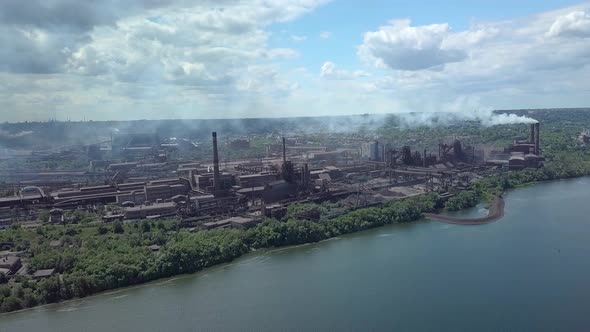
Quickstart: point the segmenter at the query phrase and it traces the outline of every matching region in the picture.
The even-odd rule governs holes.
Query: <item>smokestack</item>
[[[423,167],[427,167],[428,166],[427,163],[427,153],[426,149],[424,149],[423,156]]]
[[[214,175],[214,189],[216,193],[220,190],[220,183],[219,162],[218,152],[217,141],[217,136],[216,132],[212,132],[213,148],[213,153]]]
[[[535,134],[535,143],[534,141],[535,147],[535,154],[539,155],[540,153],[540,123],[538,122],[534,124]]]
[[[530,128],[529,141],[531,144],[535,144],[536,140],[535,139],[535,130],[536,132],[535,124],[530,124]]]
[[[287,163],[286,162],[286,140],[284,136],[282,139],[283,151],[282,149],[283,155],[283,164]]]

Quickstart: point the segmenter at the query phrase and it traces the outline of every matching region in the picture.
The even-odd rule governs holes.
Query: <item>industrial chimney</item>
[[[220,183],[219,162],[218,152],[217,141],[217,136],[216,132],[212,132],[213,148],[213,159],[214,175],[213,179],[214,183],[214,191],[219,193],[220,189]]]
[[[536,144],[535,135],[536,128],[536,124],[530,124],[530,128],[529,141],[531,144]]]
[[[535,143],[534,141],[535,147],[535,154],[539,155],[540,153],[540,123],[538,122],[534,124],[535,132]]]

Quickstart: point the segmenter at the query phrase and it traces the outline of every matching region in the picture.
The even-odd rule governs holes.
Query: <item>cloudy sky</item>
[[[216,118],[376,113],[489,109],[571,107],[589,106],[590,86],[590,2],[537,0],[447,1],[443,6],[442,1],[352,0],[31,0],[0,0],[0,121],[111,119]]]

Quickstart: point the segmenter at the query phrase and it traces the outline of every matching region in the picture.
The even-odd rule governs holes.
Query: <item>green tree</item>
[[[117,221],[113,223],[113,232],[117,234],[123,234],[125,231],[123,226],[121,222]]]
[[[150,225],[149,221],[142,221],[141,225],[142,227],[142,232],[147,233],[151,231],[151,223]]]
[[[103,235],[108,233],[108,228],[106,226],[102,225],[100,225],[97,230],[99,235]]]
[[[9,297],[5,297],[2,301],[2,303],[0,306],[0,311],[5,312],[14,311],[19,310],[23,308],[21,303],[18,299],[13,296],[7,296]]]

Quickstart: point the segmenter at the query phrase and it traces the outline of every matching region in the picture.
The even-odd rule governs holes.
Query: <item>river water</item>
[[[587,330],[590,326],[590,196],[588,192],[590,177],[541,184],[516,190],[506,195],[506,214],[503,219],[489,224],[476,226],[454,225],[425,220],[409,224],[388,226],[314,244],[247,255],[235,262],[198,273],[91,297],[0,316],[0,331],[184,331],[207,330],[283,331],[298,330],[368,331],[373,330],[475,331],[484,330]],[[481,207],[459,213],[471,216],[485,214]]]

